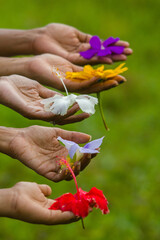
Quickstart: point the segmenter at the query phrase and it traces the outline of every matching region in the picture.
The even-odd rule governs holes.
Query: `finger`
[[[74,114],[80,110],[80,108],[78,104],[76,103],[68,110],[66,115],[64,115],[64,118],[66,118]]]
[[[90,59],[86,59],[82,57],[79,53],[73,53],[71,54],[70,54],[68,58],[69,58],[69,60],[75,64],[82,65],[90,64],[91,65],[102,63],[104,63],[111,64],[112,62],[111,58],[109,57],[101,57],[95,56]]]
[[[63,116],[59,115],[52,115],[53,117],[54,118],[50,119],[51,124],[53,122],[54,124],[63,125],[63,122],[65,122],[65,120],[68,116],[69,117],[74,114],[78,111],[80,110],[78,109],[80,109],[78,104],[77,103],[72,106],[74,107],[70,107],[72,108],[68,110],[67,114]]]
[[[87,80],[81,80],[73,81],[75,80],[70,81],[73,86],[75,85],[77,89],[77,91],[81,91],[83,89],[87,89],[92,85],[96,83],[98,79],[98,77],[92,77],[91,79]]]
[[[59,124],[59,122],[63,121],[63,120],[69,116],[70,116],[76,113],[80,109],[78,104],[74,104],[72,108],[68,110],[67,114],[63,116],[53,114],[52,112],[45,112],[45,109],[44,111],[36,112],[35,114],[37,119],[38,119],[51,122],[52,122],[53,120],[54,124]],[[39,103],[42,105],[44,104]]]
[[[127,56],[125,54],[121,54],[119,55],[112,55],[111,57],[112,61],[115,61],[113,62],[118,61],[126,61],[127,60]]]
[[[91,159],[91,154],[84,154],[82,158],[80,159],[81,165],[81,170],[80,168],[81,171],[85,169],[88,164],[90,163]]]
[[[115,46],[123,46],[127,48],[128,48],[130,44],[126,41],[122,41],[121,40],[117,41],[114,45]]]
[[[58,123],[60,125],[62,125],[74,123],[82,121],[87,118],[90,117],[90,114],[86,113],[80,113],[82,114],[72,116],[65,119]]]
[[[127,81],[126,78],[120,75],[118,75],[114,77],[113,80],[117,81],[119,84],[120,84]],[[111,80],[112,80],[113,79],[111,79]]]
[[[123,54],[128,55],[132,54],[133,52],[134,51],[130,48],[125,48],[123,52]]]
[[[73,170],[75,175],[75,176],[79,175],[81,168],[81,162],[80,161],[76,161],[74,164]]]
[[[38,185],[42,193],[46,196],[50,196],[52,192],[52,188],[51,190],[50,186],[44,184],[40,184]]]
[[[65,176],[66,171],[65,170],[61,170],[61,168],[58,173],[56,173],[52,171],[53,172],[48,172],[45,176],[46,178],[50,180],[55,182],[59,182],[65,179],[66,175]]]
[[[84,133],[71,131],[63,130],[59,128],[54,128],[54,131],[56,131],[56,135],[57,137],[59,136],[63,138],[64,139],[76,142],[77,143],[84,143],[88,142],[91,138],[91,136],[87,134]]]
[[[85,51],[91,48],[90,44],[88,43],[83,43],[81,44],[80,44],[79,48],[77,50],[78,53]]]
[[[35,112],[34,114],[34,118],[32,117],[31,119],[37,119],[49,122],[54,121],[55,117],[55,115],[51,112],[44,112],[46,111],[42,109],[40,112]]]
[[[90,94],[91,93],[95,93],[107,90],[115,87],[118,86],[118,82],[117,81],[113,79],[113,80],[102,81],[102,82],[92,85],[89,89],[86,90],[88,91],[84,90],[84,92],[82,89],[81,93],[86,93]]]
[[[66,211],[68,212],[62,212],[59,210],[47,210],[45,211],[49,211],[49,218],[47,222],[47,224],[51,225],[52,224],[66,224],[74,222],[79,220],[80,218],[75,216],[72,212]]]
[[[72,68],[73,72],[78,72],[83,71],[83,67],[73,64],[72,63]]]
[[[84,33],[80,31],[77,31],[77,34],[80,41],[80,42],[84,43],[82,42],[86,43],[89,43],[90,39],[91,39],[92,35]]]

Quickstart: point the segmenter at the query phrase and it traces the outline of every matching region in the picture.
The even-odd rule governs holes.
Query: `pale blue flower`
[[[86,153],[92,154],[97,153],[99,153],[99,151],[97,150],[101,145],[104,137],[94,140],[88,143],[83,147],[81,147],[76,143],[75,142],[66,140],[60,137],[56,138],[63,143],[67,149],[69,153],[70,158],[73,159],[74,155],[78,152],[83,154]]]

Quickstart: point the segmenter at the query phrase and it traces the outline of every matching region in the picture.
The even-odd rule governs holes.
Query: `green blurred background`
[[[65,126],[64,129],[83,131],[90,134],[95,138],[106,136],[99,155],[95,158],[84,172],[78,178],[79,186],[87,191],[94,186],[103,190],[109,201],[110,214],[103,216],[99,210],[92,212],[85,220],[86,231],[82,229],[80,222],[69,225],[55,226],[48,226],[34,225],[6,218],[0,219],[0,240],[53,240],[65,239],[118,240],[141,240],[145,239],[152,240],[160,240],[160,164],[159,160],[160,152],[160,146],[159,131],[160,127],[159,114],[159,93],[160,87],[158,70],[160,66],[159,56],[160,22],[159,18],[160,6],[159,0],[125,0],[121,1],[115,0],[70,0],[66,1],[40,0],[29,0],[25,1],[19,0],[0,0],[0,28],[7,28],[28,29],[36,27],[40,27],[52,22],[58,22],[71,25],[85,32],[98,35],[104,39],[110,36],[119,37],[130,42],[135,53],[127,59],[128,72],[124,74],[128,80],[126,83],[116,88],[102,93],[102,97],[105,114],[110,131],[105,132],[98,110],[95,115],[81,123]],[[68,191],[75,193],[74,182],[63,182],[56,184],[40,176],[17,161],[0,154],[0,187],[9,187],[20,181],[34,181],[49,184],[53,190],[52,199]],[[0,125],[11,127],[25,127],[35,124],[50,126],[50,124],[39,121],[32,121],[24,118],[8,108],[1,106],[0,111]]]

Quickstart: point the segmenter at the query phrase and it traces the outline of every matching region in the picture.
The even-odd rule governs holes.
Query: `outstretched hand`
[[[14,186],[10,189],[6,189],[9,191],[12,191],[12,197],[11,210],[7,215],[7,217],[9,217],[31,223],[40,224],[50,225],[65,224],[77,221],[80,219],[73,214],[74,213],[68,212],[62,212],[59,210],[51,210],[47,209],[54,203],[54,200],[46,198],[48,197],[46,196],[50,196],[52,191],[50,187],[48,185],[32,183],[30,182],[19,182]],[[6,208],[8,208],[8,199],[5,200],[7,204]]]
[[[71,63],[65,59],[55,55],[49,54],[43,54],[41,55],[29,58],[29,68],[28,72],[24,73],[23,74],[28,77],[36,80],[45,85],[47,85],[55,88],[59,90],[64,91],[64,88],[62,83],[59,78],[53,70],[53,67],[57,69],[58,67],[58,70],[63,77],[64,82],[69,92],[86,93],[84,94],[91,93],[95,93],[109,89],[115,87],[121,83],[125,82],[126,80],[125,78],[119,75],[108,80],[99,82],[97,77],[93,77],[92,79],[86,80],[85,81],[79,80],[75,81],[68,79],[65,78],[66,74],[67,71],[72,72],[78,72],[83,70],[83,67],[78,66]]]
[[[127,59],[127,55],[128,55],[132,54],[132,50],[129,47],[129,43],[124,41],[119,41],[114,45],[123,46],[125,47],[123,54],[119,55],[115,55],[110,57],[102,57],[104,58],[94,57],[89,60],[87,60],[80,56],[79,52],[88,50],[90,47],[89,41],[92,36],[89,34],[84,33],[73,27],[67,25],[54,23],[51,23],[44,27],[39,29],[40,34],[38,34],[33,43],[33,48],[34,54],[38,54],[47,53],[55,54],[64,58],[75,64],[82,65],[86,64],[90,64],[105,63],[110,64],[115,61],[124,61]]]
[[[61,169],[60,162],[61,158],[66,158],[68,154],[68,150],[63,146],[59,142],[57,139],[58,135],[64,139],[76,142],[77,143],[85,143],[90,140],[90,136],[86,134],[78,132],[67,131],[57,128],[50,128],[38,126],[31,126],[31,127],[20,129],[13,139],[10,144],[10,156],[19,160],[24,164],[38,173],[43,176],[55,182],[63,180],[71,180],[72,178],[66,169]],[[74,163],[74,171],[76,175],[88,165],[91,159],[91,158],[95,157],[95,154],[84,154],[81,160]]]
[[[28,78],[17,75],[13,75],[8,77],[3,77],[0,81],[0,102],[9,107],[20,113],[22,115],[28,118],[33,119],[38,119],[46,121],[51,121],[55,123],[53,124],[57,124],[61,125],[81,121],[90,116],[90,115],[86,113],[82,113],[78,115],[73,115],[79,110],[79,106],[76,104],[71,108],[70,108],[65,116],[58,115],[54,115],[54,114],[50,112],[46,112],[44,109],[44,105],[40,102],[44,99],[47,98],[52,97],[56,94],[60,94],[56,92],[48,89],[44,87],[37,82],[29,79]]]

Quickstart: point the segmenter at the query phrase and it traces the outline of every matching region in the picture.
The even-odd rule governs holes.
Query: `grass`
[[[81,229],[81,222],[63,226],[47,226],[33,225],[9,219],[1,218],[0,231],[0,239],[7,240],[56,240],[63,239],[67,240],[74,239],[80,240],[84,239],[99,240],[145,240],[160,240],[160,229],[159,225],[160,219],[160,195],[159,186],[160,182],[159,167],[160,147],[159,132],[160,128],[159,113],[159,76],[158,71],[160,63],[159,58],[159,12],[160,2],[148,0],[127,0],[121,1],[101,0],[53,1],[32,0],[24,1],[17,0],[13,1],[7,1],[1,0],[1,12],[0,19],[2,28],[20,28],[27,29],[45,25],[51,22],[59,22],[71,25],[85,32],[98,35],[105,39],[109,36],[117,36],[130,42],[135,53],[127,61],[128,72],[124,74],[128,79],[127,83],[109,91],[102,93],[104,111],[110,131],[106,133],[97,109],[96,114],[86,121],[72,125],[64,126],[64,129],[87,132],[95,138],[106,136],[99,155],[95,158],[85,171],[78,178],[79,186],[88,191],[93,185],[104,191],[110,203],[110,214],[103,217],[99,211],[95,211],[85,219],[86,230]],[[9,187],[19,181],[35,181],[39,183],[47,183],[53,188],[52,198],[57,197],[65,192],[75,191],[73,182],[63,182],[56,184],[49,181],[38,175],[15,160],[0,154],[0,187]],[[35,124],[51,126],[41,121],[31,121],[1,105],[1,114],[0,125],[11,127],[26,127]]]

